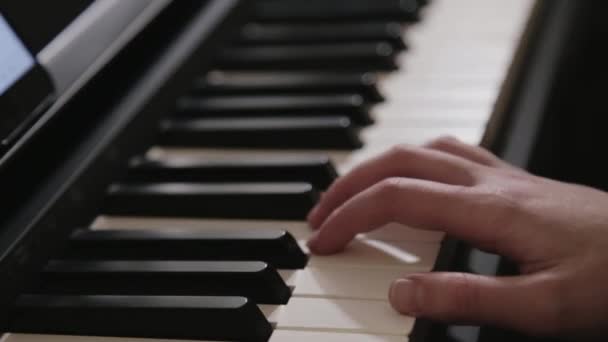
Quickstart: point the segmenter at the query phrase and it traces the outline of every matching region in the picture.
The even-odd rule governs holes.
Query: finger
[[[494,154],[481,147],[466,144],[454,137],[450,136],[444,136],[439,138],[435,139],[424,145],[425,147],[458,156],[479,164],[492,167],[512,168],[514,167],[496,157]]]
[[[407,178],[390,178],[378,183],[352,197],[331,213],[308,243],[312,252],[318,254],[331,254],[341,250],[359,233],[370,231],[391,222],[396,222],[425,229],[441,230],[451,235],[468,241],[483,249],[510,255],[513,248],[507,248],[513,239],[513,234],[505,234],[510,229],[490,229],[508,227],[517,214],[506,201],[494,199],[495,194],[487,195],[472,188]]]
[[[460,273],[429,273],[411,275],[393,282],[389,291],[389,299],[395,310],[408,315],[449,322],[469,324],[492,324],[537,334],[555,333],[559,328],[559,314],[558,303],[560,299],[545,283],[551,283],[540,276],[492,277]]]
[[[310,213],[308,217],[309,224],[315,229],[319,227],[331,212],[357,193],[384,179],[392,177],[403,177],[423,179],[442,183],[460,185],[472,185],[474,181],[474,164],[461,158],[441,152],[424,149],[418,147],[396,146],[388,151],[363,163],[344,176],[338,179],[328,190],[318,204]]]

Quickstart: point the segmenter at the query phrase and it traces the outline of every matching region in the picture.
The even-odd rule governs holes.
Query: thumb
[[[401,313],[417,317],[424,317],[436,320],[472,324],[492,324],[536,334],[554,334],[560,329],[559,312],[559,298],[552,289],[551,280],[533,276],[492,277],[461,273],[427,273],[410,275],[394,281],[390,288],[389,297],[392,306]]]

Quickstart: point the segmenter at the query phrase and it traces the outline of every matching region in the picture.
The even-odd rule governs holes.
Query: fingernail
[[[314,234],[307,242],[307,246],[312,253],[316,253],[317,249],[318,239],[318,234]]]
[[[391,285],[389,293],[389,299],[393,308],[400,313],[409,315],[416,316],[418,311],[417,294],[417,287],[414,281],[406,278],[394,281]]]
[[[318,204],[314,206],[308,214],[307,216],[307,220],[311,226],[311,228],[315,229],[317,228],[316,223],[316,217],[318,213],[319,209],[319,205]]]

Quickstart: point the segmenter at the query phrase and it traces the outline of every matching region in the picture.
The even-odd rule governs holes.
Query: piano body
[[[189,340],[324,341],[496,341],[517,336],[491,327],[456,327],[399,315],[390,309],[386,296],[390,281],[404,273],[437,270],[465,270],[482,273],[514,272],[507,262],[438,233],[392,224],[358,238],[341,254],[324,258],[308,254],[304,243],[311,234],[303,219],[323,190],[338,176],[363,160],[398,143],[419,144],[446,133],[490,149],[508,161],[545,175],[602,185],[584,173],[560,173],[554,169],[567,160],[551,151],[568,121],[546,114],[559,108],[554,99],[568,92],[559,80],[571,80],[576,73],[556,72],[573,61],[566,44],[585,34],[582,23],[601,20],[591,14],[601,3],[565,1],[335,0],[188,1],[150,0],[80,0],[60,5],[27,1],[2,4],[0,10],[53,81],[53,100],[3,142],[0,175],[3,203],[0,215],[0,329],[3,342],[105,342]]]

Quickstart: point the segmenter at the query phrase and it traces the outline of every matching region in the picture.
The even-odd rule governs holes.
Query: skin
[[[398,146],[362,164],[334,182],[308,216],[309,225],[317,231],[308,244],[312,252],[323,255],[339,252],[359,233],[370,231],[392,221],[429,230],[441,230],[456,238],[462,239],[483,250],[505,256],[518,263],[521,275],[498,277],[446,272],[411,274],[395,280],[389,290],[389,299],[393,307],[402,314],[456,323],[497,325],[536,335],[595,339],[608,332],[608,194],[588,187],[541,178],[509,165],[482,148],[468,145],[453,138],[443,137],[421,147]]]

